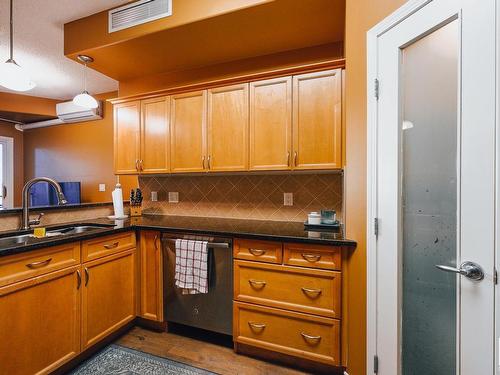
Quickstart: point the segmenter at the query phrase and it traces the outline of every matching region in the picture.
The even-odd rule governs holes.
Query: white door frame
[[[379,37],[434,0],[410,0],[374,27],[368,31],[367,36],[367,179],[367,365],[366,374],[374,374],[375,358],[377,351],[377,239],[375,232],[375,222],[378,210],[377,203],[377,178],[378,174],[377,167],[377,132],[378,104],[375,92],[379,92],[376,83],[378,72],[377,62],[378,58],[377,42]],[[496,44],[496,146],[496,159],[500,161],[500,141],[499,137],[500,109],[500,78],[498,73],[500,69],[500,38],[496,37]],[[496,185],[495,190],[496,196],[495,219],[495,246],[500,239],[500,203],[500,163],[495,163],[496,174],[495,179]],[[500,299],[500,289],[495,287],[496,299],[495,305],[496,315],[496,332],[497,342],[495,346],[495,370],[500,373],[500,310],[497,306]],[[496,35],[500,35],[500,5],[496,5]],[[495,255],[496,269],[500,269],[500,257]]]
[[[7,197],[3,199],[3,206],[8,208],[12,208],[14,204],[13,198],[14,190],[14,150],[14,139],[11,137],[0,136],[0,142],[4,147],[4,162],[6,166],[4,173],[4,179],[3,183],[7,190]],[[0,194],[2,194],[3,186],[0,186]]]

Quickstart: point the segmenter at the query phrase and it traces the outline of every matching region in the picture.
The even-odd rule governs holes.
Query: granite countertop
[[[102,225],[102,227],[90,232],[41,238],[28,237],[19,242],[5,240],[5,238],[14,235],[31,233],[29,231],[21,232],[0,232],[0,256],[9,255],[49,246],[76,241],[84,240],[101,236],[131,230],[155,230],[163,232],[175,232],[254,239],[317,244],[336,246],[341,246],[352,249],[356,248],[356,242],[344,238],[342,230],[336,232],[328,231],[306,231],[302,222],[288,222],[216,218],[156,215],[143,215],[144,216],[115,221],[104,218],[82,221],[75,223],[58,224],[46,228],[51,230],[71,225],[84,225],[95,224]]]

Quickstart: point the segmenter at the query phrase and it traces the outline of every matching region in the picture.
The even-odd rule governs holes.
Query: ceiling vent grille
[[[172,15],[172,0],[141,0],[110,10],[108,13],[108,28],[110,33],[118,31]]]

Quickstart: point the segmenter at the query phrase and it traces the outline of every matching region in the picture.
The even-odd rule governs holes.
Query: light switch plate
[[[169,203],[178,203],[179,201],[179,193],[177,192],[169,192],[168,195],[168,199]]]
[[[99,192],[105,192],[106,190],[106,185],[102,183],[100,184],[99,185]]]
[[[154,202],[158,201],[158,192],[156,191],[151,191],[151,201]]]
[[[293,193],[284,193],[283,196],[284,199],[283,204],[285,206],[293,206]]]

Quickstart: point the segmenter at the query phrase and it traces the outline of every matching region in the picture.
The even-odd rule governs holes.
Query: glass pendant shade
[[[4,63],[0,67],[0,85],[6,88],[16,91],[27,91],[33,89],[36,85],[30,78],[26,72],[13,60],[9,59]]]
[[[77,95],[73,98],[73,103],[76,105],[87,108],[92,109],[94,109],[98,107],[98,103],[96,99],[90,95],[87,91],[83,91],[83,92]]]

